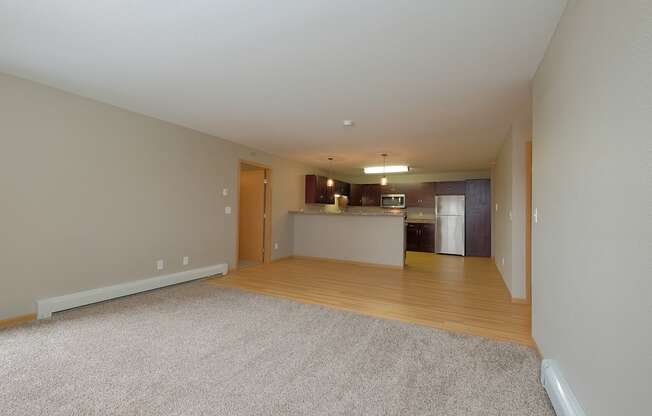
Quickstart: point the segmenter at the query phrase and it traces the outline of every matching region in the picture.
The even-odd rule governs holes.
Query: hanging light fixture
[[[327,183],[327,187],[333,187],[334,183],[334,181],[331,176],[332,169],[332,165],[333,157],[328,157],[329,163],[329,169]]]
[[[383,176],[381,179],[381,183],[380,181],[381,186],[386,186],[388,183],[385,170],[386,164],[386,159],[387,155],[388,154],[384,153],[380,155],[383,157]]]

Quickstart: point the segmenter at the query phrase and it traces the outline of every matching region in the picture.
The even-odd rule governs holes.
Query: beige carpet
[[[531,349],[520,346],[385,320],[218,287],[199,281],[60,313],[51,320],[0,331],[0,415],[474,415],[554,415],[538,379],[538,361]]]

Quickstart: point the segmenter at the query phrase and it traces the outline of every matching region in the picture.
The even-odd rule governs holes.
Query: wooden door
[[[470,180],[466,181],[465,214],[465,226],[466,240],[465,251],[467,256],[480,256],[491,257],[491,206],[490,181],[486,179]]]
[[[241,170],[240,175],[239,210],[239,260],[263,261],[264,223],[265,195],[265,173],[264,169],[257,169],[253,170]]]

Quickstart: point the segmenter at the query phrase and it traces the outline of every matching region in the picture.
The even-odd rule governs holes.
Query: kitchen
[[[299,256],[377,264],[395,267],[405,267],[405,251],[467,256],[491,257],[491,188],[489,179],[482,178],[450,181],[409,182],[409,175],[402,175],[401,181],[389,183],[385,175],[376,183],[350,183],[312,174],[305,176],[305,209],[291,212],[294,216],[295,250]],[[399,221],[402,225],[400,231],[396,225]]]

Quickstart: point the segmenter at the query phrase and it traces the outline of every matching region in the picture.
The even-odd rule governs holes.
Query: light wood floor
[[[291,258],[252,267],[233,272],[224,277],[213,278],[208,281],[217,285],[270,295],[294,299],[301,302],[318,304],[382,318],[393,319],[448,330],[515,342],[529,346],[533,346],[530,330],[530,305],[512,304],[509,292],[490,258],[460,257],[408,252],[406,270],[400,270],[309,259]]]

